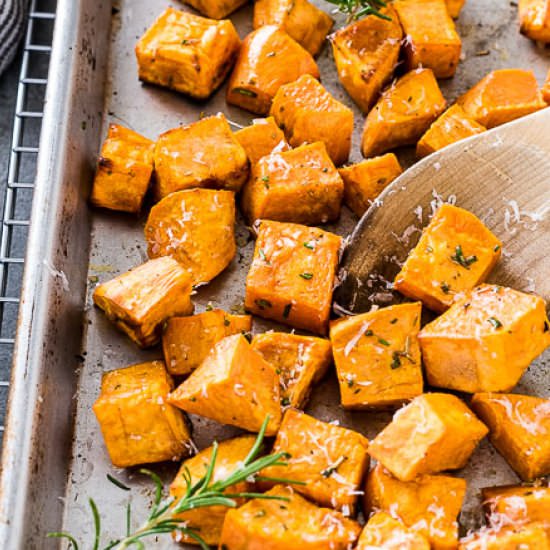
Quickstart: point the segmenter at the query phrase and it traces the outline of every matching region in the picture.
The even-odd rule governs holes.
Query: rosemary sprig
[[[163,484],[158,475],[148,469],[141,469],[140,473],[149,476],[155,484],[154,500],[147,520],[132,533],[130,528],[131,522],[131,509],[129,503],[126,512],[126,533],[123,537],[109,542],[102,550],[122,550],[132,547],[139,549],[146,549],[142,539],[149,537],[177,531],[192,538],[205,550],[210,548],[193,527],[188,527],[186,521],[177,516],[183,512],[197,508],[213,506],[237,507],[236,499],[247,498],[273,499],[287,501],[288,498],[253,492],[225,493],[225,489],[254,477],[263,469],[270,466],[287,466],[288,453],[281,452],[259,457],[263,447],[263,442],[269,418],[268,416],[264,421],[253,446],[242,464],[224,479],[212,483],[218,449],[217,441],[213,443],[212,454],[205,475],[193,484],[190,471],[184,467],[183,473],[186,489],[185,494],[178,501],[172,497],[163,498]],[[101,537],[101,518],[97,507],[93,499],[89,499],[94,525],[94,537],[92,543],[91,550],[99,550]],[[46,536],[56,538],[64,538],[69,542],[73,550],[79,550],[79,542],[70,532],[51,532]],[[278,478],[279,483],[295,484],[295,481],[282,478]],[[126,490],[124,484],[119,482],[114,484]],[[115,482],[111,475],[108,481]]]
[[[384,14],[379,10],[387,6],[387,0],[325,0],[329,3],[335,5],[340,12],[347,15],[347,23],[369,15],[373,15],[382,19],[391,21],[391,17]]]

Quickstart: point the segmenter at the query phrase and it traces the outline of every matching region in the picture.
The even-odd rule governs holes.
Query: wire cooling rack
[[[55,16],[56,0],[31,0],[29,10],[18,84],[9,161],[6,181],[0,182],[0,397],[0,431],[4,432],[4,421],[9,390],[9,383],[15,335],[16,331],[26,246],[34,186],[45,95]]]

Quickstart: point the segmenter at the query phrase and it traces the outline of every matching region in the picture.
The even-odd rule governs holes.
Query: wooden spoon
[[[422,228],[427,224],[435,209],[443,202],[452,202],[476,214],[503,242],[503,255],[490,277],[489,281],[520,290],[534,292],[550,302],[550,107],[538,112],[444,148],[414,165],[388,186],[357,224],[345,251],[339,277],[340,281],[335,293],[335,312],[342,314],[346,310],[356,313],[367,311],[375,304],[381,306],[404,300],[390,285],[410,250],[416,245]]]

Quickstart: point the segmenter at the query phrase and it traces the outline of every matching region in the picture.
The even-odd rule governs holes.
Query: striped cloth
[[[26,11],[26,0],[0,0],[0,76],[13,59],[17,51],[17,48],[23,33]]]

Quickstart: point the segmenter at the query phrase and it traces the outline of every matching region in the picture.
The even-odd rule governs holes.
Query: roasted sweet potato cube
[[[317,507],[302,497],[291,488],[278,485],[265,494],[271,497],[280,497],[286,500],[272,499],[254,499],[237,509],[230,509],[225,518],[219,547],[229,550],[248,550],[252,549],[287,550],[291,549],[314,550],[347,550],[356,541],[361,529],[358,523],[331,509]]]
[[[314,56],[320,52],[326,37],[333,25],[333,20],[329,15],[306,0],[257,0],[254,5],[254,14],[253,25],[255,29],[268,25],[275,25],[280,27]]]
[[[380,548],[386,550],[430,550],[430,544],[427,538],[423,535],[409,528],[401,521],[393,517],[386,512],[380,511],[371,516],[361,533],[356,550],[372,550]]]
[[[321,141],[325,144],[328,153],[335,165],[341,165],[348,160],[351,144],[351,138],[353,131],[353,113],[349,108],[338,101],[326,91],[324,87],[311,75],[303,75],[294,82],[281,86],[276,94],[270,111],[277,123],[284,131],[288,141],[293,148],[306,143]]]
[[[519,0],[519,4],[520,32],[531,39],[539,42],[546,43],[550,43],[550,3],[546,0]]]
[[[246,338],[240,333],[223,339],[216,344],[198,368],[181,384],[168,397],[170,403],[188,412],[210,418],[224,424],[233,425],[252,432],[258,432],[268,415],[266,435],[275,435],[281,421],[279,377],[274,368],[252,349]]]
[[[468,115],[487,128],[492,128],[536,111],[546,106],[533,71],[520,69],[499,69],[491,72],[466,93],[458,98],[457,102]]]
[[[216,21],[197,16],[169,7],[142,36],[135,48],[139,71],[139,80],[170,88],[198,99],[204,99],[211,95],[222,83],[234,63],[240,47],[240,39],[230,20]]]
[[[403,32],[396,13],[391,5],[381,10],[390,20],[383,19],[374,15],[368,16],[353,23],[339,30],[330,36],[333,53],[340,82],[351,97],[363,112],[367,113],[377,99],[378,95],[382,88],[390,79],[398,60]]]
[[[174,317],[168,320],[162,338],[162,343],[165,362],[170,374],[179,376],[188,374],[199,366],[217,342],[228,336],[251,331],[252,320],[250,315],[231,315],[219,309],[201,313],[197,315],[185,317]]]
[[[248,178],[249,172],[249,163],[244,150],[232,132],[224,115],[218,115],[204,118],[189,125],[170,130],[159,137],[155,149],[156,196],[160,199],[173,192],[196,187],[204,187],[229,190],[237,192]]]
[[[421,304],[416,302],[382,308],[375,311],[338,320],[331,323],[330,335],[340,388],[341,402],[345,409],[384,408],[398,405],[422,394],[423,386],[420,351],[417,336],[420,328]]]
[[[487,428],[460,399],[453,395],[438,393],[428,393],[417,397],[408,405],[396,412],[391,423],[370,443],[369,454],[377,460],[395,476],[402,481],[412,481],[418,474],[433,473],[461,468],[465,465],[479,442],[488,432]]]
[[[242,208],[251,224],[258,219],[264,219],[313,225],[334,221],[339,218],[344,190],[344,183],[327,153],[324,143],[316,142],[287,151],[273,153],[261,159],[254,165],[250,179],[245,186],[242,195]]]
[[[361,217],[380,193],[397,177],[402,173],[402,169],[396,156],[392,152],[381,156],[368,159],[353,165],[341,168],[338,171],[344,182],[344,203],[359,217]]]
[[[153,157],[154,143],[148,139],[135,132],[116,124],[110,124],[107,137],[103,144],[97,167],[90,200],[93,205],[113,210],[136,213],[141,210],[142,204],[149,185],[153,168]]]
[[[550,538],[547,532],[547,527],[542,523],[533,523],[518,527],[502,527],[480,531],[472,534],[461,540],[458,549],[461,550],[550,550]]]
[[[262,221],[260,225],[252,264],[246,282],[245,308],[254,314],[320,334],[326,334],[330,312],[334,279],[338,260],[338,254],[341,243],[341,237],[325,231],[296,224]]]
[[[177,515],[178,519],[185,521],[187,527],[199,533],[201,537],[208,545],[217,546],[219,542],[225,516],[229,508],[224,506],[210,506],[187,511]],[[218,444],[215,466],[213,470],[212,479],[213,483],[226,478],[232,472],[241,466],[254,444],[256,437],[248,435],[227,440]],[[186,494],[187,486],[185,479],[189,474],[191,483],[195,484],[204,476],[212,458],[213,447],[208,447],[182,463],[181,467],[170,487],[170,496],[178,500]],[[225,492],[232,493],[249,492],[254,489],[251,482],[243,481],[229,487]],[[174,539],[178,542],[189,544],[198,544],[196,540],[179,531],[174,531]],[[238,505],[244,504],[243,499],[236,499]]]
[[[533,396],[514,394],[479,393],[473,396],[472,403],[472,408],[489,428],[489,437],[492,443],[523,480],[530,480],[550,473],[550,406],[550,400]]]
[[[382,154],[391,149],[402,146],[415,144],[438,116],[445,110],[446,103],[431,69],[416,69],[406,74],[384,91],[381,97],[366,118],[362,139],[361,151],[364,157],[370,157]]]
[[[311,54],[285,32],[274,25],[268,25],[254,31],[245,38],[241,47],[238,58],[227,88],[227,102],[257,114],[265,115],[269,112],[274,96],[281,85],[294,81],[304,74],[309,74],[316,78],[320,76],[318,68]]]
[[[484,132],[486,128],[477,122],[467,114],[459,105],[455,104],[448,109],[433,123],[425,134],[421,138],[417,144],[416,153],[418,157],[423,157],[428,155],[451,144],[480,133]]]
[[[216,19],[222,19],[226,17],[246,3],[246,0],[184,0],[185,3],[191,6],[204,15],[209,18]]]
[[[275,367],[280,377],[280,385],[281,403],[283,407],[303,408],[308,400],[312,386],[321,380],[333,360],[330,342],[324,339],[313,337],[277,332],[269,332],[255,335],[252,341],[252,348],[263,356],[265,360]]]
[[[234,133],[236,138],[244,149],[252,167],[263,157],[273,152],[280,152],[289,150],[290,148],[281,129],[277,125],[273,117],[254,119],[252,124]]]
[[[173,381],[166,371],[161,361],[153,361],[107,372],[103,375],[100,395],[94,404],[93,409],[99,423],[109,455],[114,466],[122,468],[143,464],[178,459],[189,454],[192,449],[191,438],[184,415],[176,408],[167,403],[166,398],[173,386]]]
[[[454,19],[458,18],[463,7],[465,3],[465,0],[446,0],[446,6],[450,16]]]
[[[413,481],[405,482],[397,480],[379,464],[369,472],[366,484],[364,502],[365,513],[380,510],[386,512],[399,519],[413,531],[421,534],[428,539],[434,550],[451,550],[457,548],[458,536],[458,526],[457,517],[460,512],[466,489],[466,481],[462,479],[444,475],[421,475]]]
[[[367,453],[368,441],[363,435],[343,427],[321,421],[294,409],[288,409],[284,415],[272,452],[285,452],[290,454],[286,466],[272,466],[261,471],[261,476],[288,479],[302,483],[294,486],[295,490],[321,505],[340,509],[346,516],[354,513],[360,484],[369,465],[369,458]]]
[[[409,298],[420,300],[429,308],[438,312],[442,312],[449,308],[462,293],[470,290],[485,280],[501,256],[501,241],[473,214],[461,208],[448,204],[442,204],[424,231],[417,245],[410,253],[400,272],[395,277],[394,288]]]
[[[396,0],[393,4],[397,12],[406,37],[405,44],[405,52],[407,69],[410,70],[422,67],[431,69],[437,78],[448,78],[454,75],[459,62],[461,51],[461,40],[456,30],[454,22],[449,14],[445,0]]]
[[[176,261],[168,256],[149,261],[115,278],[96,287],[93,296],[94,303],[106,313],[106,317],[141,347],[150,347],[159,341],[163,324],[169,317],[191,315],[194,307],[191,301],[192,281],[186,270]]]
[[[144,233],[148,247],[147,251],[150,258],[170,256],[177,260],[189,273],[194,284],[208,282],[224,270],[231,262],[236,252],[234,229],[235,221],[235,200],[233,191],[202,189],[190,189],[172,193],[161,200],[151,209],[145,227]]]
[[[550,345],[549,323],[545,311],[545,302],[539,297],[495,285],[483,285],[476,288],[454,304],[447,312],[424,327],[419,334],[419,339],[428,383],[433,386],[442,387],[470,393],[481,392],[499,392],[508,391],[514,387],[531,362]]]

